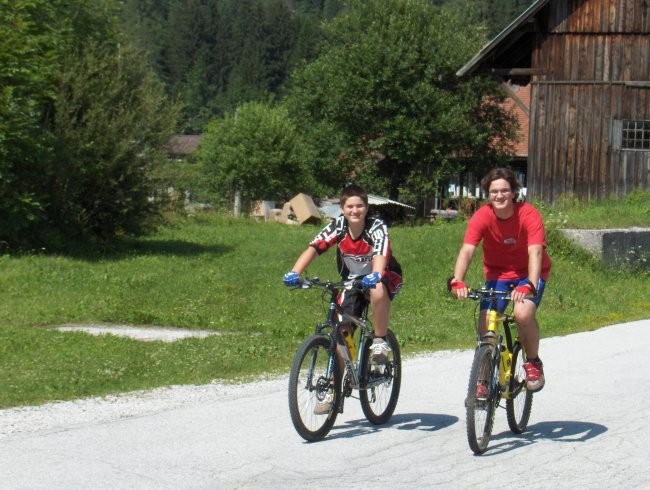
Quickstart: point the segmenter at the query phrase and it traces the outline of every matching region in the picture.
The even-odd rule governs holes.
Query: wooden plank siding
[[[528,189],[530,197],[552,202],[565,193],[589,200],[625,194],[636,188],[650,189],[650,150],[620,150],[612,147],[612,122],[621,119],[650,120],[650,0],[557,0],[548,2],[547,8],[538,14],[539,31],[531,52],[532,84],[529,140]]]

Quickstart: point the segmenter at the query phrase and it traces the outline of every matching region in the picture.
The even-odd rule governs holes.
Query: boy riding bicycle
[[[381,364],[387,361],[391,349],[385,339],[387,333],[392,299],[397,295],[402,284],[401,267],[392,255],[387,225],[379,218],[368,217],[368,197],[366,191],[356,185],[351,185],[343,189],[340,199],[341,215],[325,227],[311,242],[298,258],[290,272],[284,274],[283,283],[288,286],[297,286],[300,282],[300,276],[315,258],[333,246],[337,245],[337,264],[339,273],[344,280],[362,278],[362,284],[366,291],[342,290],[337,302],[350,314],[359,316],[369,301],[372,313],[375,337],[372,347],[372,363]],[[316,407],[327,413],[329,407]]]
[[[520,185],[512,171],[504,168],[494,168],[481,179],[481,186],[489,197],[489,204],[479,208],[469,221],[462,245],[455,264],[454,275],[450,282],[452,293],[459,299],[467,299],[468,291],[464,279],[478,244],[483,241],[483,262],[487,288],[512,291],[510,298],[514,303],[514,315],[517,321],[519,336],[529,361],[525,365],[527,389],[532,392],[541,390],[545,383],[542,361],[538,357],[540,335],[536,315],[551,268],[551,262],[546,250],[545,231],[540,213],[531,204],[515,202]],[[488,301],[482,301],[479,328],[481,335],[486,333]],[[508,299],[499,300],[498,311],[503,312],[508,304]]]

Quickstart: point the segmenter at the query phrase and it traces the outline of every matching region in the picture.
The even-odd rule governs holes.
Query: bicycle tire
[[[360,389],[360,401],[363,413],[372,424],[378,425],[386,423],[391,417],[396,407],[400,392],[402,368],[400,347],[396,337],[393,332],[389,329],[386,337],[386,341],[391,349],[388,361],[385,365],[377,366],[372,365],[370,351],[373,339],[368,339],[364,348],[363,364],[361,377],[366,388]]]
[[[523,368],[524,360],[524,352],[520,343],[517,341],[513,347],[509,392],[511,395],[506,401],[506,409],[508,425],[513,433],[520,434],[525,431],[531,414],[533,398],[533,393],[526,389],[526,376]]]
[[[293,360],[289,378],[289,409],[293,425],[299,435],[309,442],[321,440],[329,433],[337,417],[341,400],[341,384],[340,367],[337,359],[335,357],[333,368],[334,380],[326,380],[325,376],[330,356],[329,348],[330,342],[328,337],[320,335],[314,335],[306,340],[299,348]],[[334,399],[330,411],[326,414],[320,415],[314,414],[314,409],[317,403],[323,399],[332,383]]]
[[[498,365],[494,362],[493,351],[495,346],[484,344],[477,347],[470,372],[466,402],[466,419],[468,443],[472,451],[476,454],[483,454],[487,449],[493,428],[495,413],[500,395],[498,388]],[[477,386],[479,382],[487,384],[487,398],[477,398]]]

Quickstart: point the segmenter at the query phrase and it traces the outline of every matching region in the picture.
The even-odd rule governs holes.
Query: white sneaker
[[[325,396],[323,400],[318,402],[314,407],[313,413],[316,415],[324,415],[328,414],[331,410],[334,398],[332,390],[330,389]]]
[[[371,364],[383,364],[387,363],[388,359],[391,349],[384,339],[374,339],[373,344],[371,347]]]

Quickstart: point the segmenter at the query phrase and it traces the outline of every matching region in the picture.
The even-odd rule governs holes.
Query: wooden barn
[[[589,201],[611,196],[621,196],[637,188],[650,189],[650,0],[538,0],[488,44],[458,72],[458,76],[490,73],[511,85],[531,85],[527,179],[527,197],[551,202],[566,193]]]

